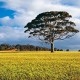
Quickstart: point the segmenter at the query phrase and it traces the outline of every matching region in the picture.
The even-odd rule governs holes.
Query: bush
[[[60,51],[63,51],[63,49],[60,49]]]
[[[80,53],[80,50],[78,50],[79,51]]]
[[[58,48],[57,51],[60,51]]]
[[[66,49],[66,51],[69,51],[69,49]]]
[[[57,51],[57,48],[54,48],[54,51]]]

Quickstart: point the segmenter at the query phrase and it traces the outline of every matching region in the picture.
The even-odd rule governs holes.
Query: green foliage
[[[29,38],[30,37],[34,36],[38,36],[40,40],[45,40],[43,41],[51,43],[54,41],[52,40],[57,40],[58,39],[62,40],[66,38],[72,37],[75,33],[80,32],[78,30],[73,27],[76,26],[75,23],[69,20],[69,19],[73,16],[69,15],[69,13],[62,11],[52,11],[50,12],[45,12],[40,14],[34,19],[25,26],[26,30],[24,31],[27,32],[27,30],[30,34]]]
[[[40,14],[34,19],[30,22],[28,23],[27,24],[24,28],[26,28],[25,33],[28,32],[30,34],[29,38],[35,36],[41,40],[47,43],[50,43],[51,45],[51,52],[53,52],[53,44],[54,40],[64,40],[64,39],[72,37],[74,35],[79,32],[78,30],[73,27],[76,26],[75,23],[69,20],[72,16],[68,13],[64,11],[51,11],[49,12],[45,12]]]

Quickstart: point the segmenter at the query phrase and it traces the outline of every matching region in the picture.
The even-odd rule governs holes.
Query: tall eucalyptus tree
[[[24,28],[26,28],[25,32],[27,32],[31,35],[29,37],[35,36],[39,38],[39,39],[49,43],[51,44],[51,52],[54,52],[54,41],[57,40],[63,40],[67,38],[69,38],[76,34],[78,32],[80,32],[78,30],[73,27],[76,26],[75,23],[69,20],[69,19],[73,16],[69,15],[69,13],[62,11],[57,12],[59,11],[51,11],[49,12],[44,12],[40,14],[34,19],[25,26]]]

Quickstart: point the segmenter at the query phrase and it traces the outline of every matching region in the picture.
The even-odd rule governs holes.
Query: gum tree
[[[69,20],[69,19],[73,16],[69,15],[69,13],[62,11],[57,12],[59,11],[51,11],[49,12],[45,12],[40,14],[34,19],[25,26],[24,28],[26,28],[25,33],[27,32],[31,35],[29,37],[35,36],[39,38],[40,40],[44,40],[43,41],[51,44],[51,52],[54,52],[54,41],[57,40],[63,40],[67,38],[69,38],[76,34],[78,32],[80,32],[78,30],[73,27],[76,26],[75,23]]]

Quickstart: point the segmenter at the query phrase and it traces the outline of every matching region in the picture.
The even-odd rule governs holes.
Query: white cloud
[[[80,9],[78,1],[80,1],[80,0],[77,1],[73,0],[72,4],[73,3],[74,5],[73,6],[67,5],[62,4],[62,1],[64,0],[0,0],[1,1],[5,2],[6,4],[2,7],[16,11],[15,12],[14,17],[13,19],[8,16],[4,17],[0,19],[1,23],[5,26],[4,29],[5,27],[5,30],[1,29],[5,34],[5,38],[11,38],[12,35],[14,39],[24,38],[20,35],[24,35],[25,38],[25,36],[23,28],[27,23],[33,19],[40,13],[47,11],[65,11],[69,12],[72,16],[74,18],[70,19],[75,22],[77,26],[75,27],[78,28],[80,31],[80,18],[79,20],[80,16]],[[14,29],[16,28],[12,28],[15,27],[19,27],[23,30],[18,29],[20,28]],[[14,26],[12,27],[7,27],[6,26]],[[69,1],[71,0],[68,0],[67,4]],[[80,34],[80,33],[78,34],[79,36]],[[80,38],[77,39],[80,40]],[[65,0],[64,1],[65,3]],[[7,36],[8,35],[10,36]],[[14,36],[15,35],[17,36]]]
[[[13,28],[14,27],[3,26],[1,27],[0,28],[0,35],[2,38],[0,38],[0,39],[4,38],[3,39],[7,40],[5,39],[9,40],[8,39],[12,40],[10,39],[15,40],[27,37],[28,35],[29,34],[24,34],[24,29],[15,27]]]
[[[2,0],[7,4],[5,5],[4,6],[4,7],[12,10],[16,11],[15,16],[14,14],[14,19],[10,21],[12,22],[19,25],[20,27],[20,23],[22,27],[23,26],[29,21],[30,21],[36,17],[39,13],[47,11],[65,11],[69,12],[72,16],[77,18],[78,17],[79,17],[80,12],[80,8],[78,7],[63,5],[61,4],[61,0]]]
[[[0,38],[3,39],[4,39],[4,35],[6,35],[4,33],[0,33]]]
[[[9,26],[22,26],[22,27],[26,25],[27,23],[28,22],[35,18],[39,13],[47,11],[66,11],[70,13],[73,17],[75,20],[74,19],[75,23],[77,19],[79,23],[79,21],[78,17],[80,17],[79,15],[80,13],[80,7],[70,6],[66,5],[62,5],[61,2],[63,0],[0,0],[1,1],[5,2],[7,4],[2,7],[4,7],[8,9],[10,9],[16,11],[14,15],[14,17],[12,20],[11,18],[7,16],[1,19],[0,19],[3,24]],[[74,1],[71,3],[77,4],[79,4],[75,1]],[[64,2],[66,2],[65,0]],[[68,0],[67,2],[69,2]]]

